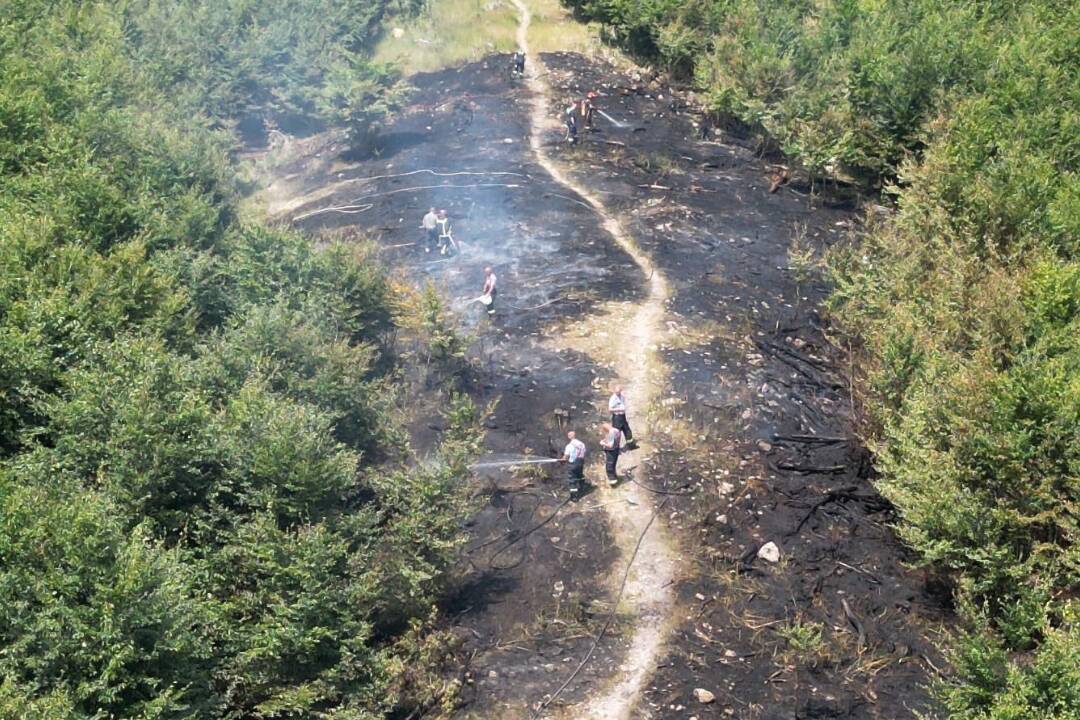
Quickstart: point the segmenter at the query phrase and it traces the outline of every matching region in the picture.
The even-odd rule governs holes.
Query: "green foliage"
[[[359,720],[402,716],[450,701],[454,688],[439,680],[450,638],[433,630],[444,575],[458,548],[466,457],[477,451],[478,422],[468,403],[451,403],[451,429],[431,466],[413,466],[398,411],[400,387],[387,340],[394,332],[393,288],[362,248],[340,244],[317,248],[296,234],[238,223],[235,170],[227,160],[232,138],[207,128],[256,111],[270,117],[322,117],[326,80],[345,65],[360,72],[381,2],[78,3],[12,0],[0,20],[0,600],[0,716],[34,718],[333,718]],[[390,102],[381,70],[365,89],[369,112],[356,123],[375,122]]]
[[[1005,27],[1006,12],[993,13],[977,3],[938,3],[925,0],[891,3],[849,0],[787,2],[778,0],[564,0],[582,16],[604,22],[615,41],[685,77],[695,80],[712,111],[761,127],[782,144],[785,151],[815,170],[843,167],[869,175],[889,174],[906,153],[922,148],[922,125],[936,110],[942,97],[979,86],[988,54]]]
[[[898,215],[872,227],[858,245],[832,257],[838,291],[832,300],[840,318],[864,343],[875,418],[881,426],[877,443],[883,489],[905,518],[900,532],[927,560],[953,570],[962,607],[978,628],[961,641],[957,665],[962,682],[943,693],[955,718],[1074,717],[1080,705],[1074,693],[1077,639],[1074,623],[1064,624],[1062,599],[1080,584],[1076,506],[1080,498],[1080,249],[1071,230],[1080,216],[1074,198],[1080,146],[1076,129],[1080,80],[1061,69],[1080,57],[1075,26],[1080,16],[1075,6],[1062,17],[1059,8],[1032,2],[1010,17],[1012,35],[995,48],[980,92],[953,100],[951,111],[926,125],[924,157],[901,165]],[[1034,653],[1029,662],[1008,653],[1017,650]]]
[[[344,111],[355,128],[382,120],[392,103],[387,102],[387,91],[394,87],[394,75],[386,68],[373,67],[366,61],[388,4],[385,0],[130,0],[124,4],[125,34],[137,62],[162,86],[169,87],[183,105],[201,108],[218,123],[227,126],[240,119],[258,119],[271,128],[281,124],[301,127],[326,120],[339,121]]]
[[[951,658],[960,682],[944,684],[940,688],[945,704],[954,718],[961,720],[1027,720],[1031,718],[1050,720],[1067,720],[1075,717],[1080,704],[1080,632],[1075,602],[1065,606],[1059,624],[1047,627],[1044,640],[1038,651],[1024,663],[1010,663],[1008,653],[994,635],[985,628],[965,634]]]

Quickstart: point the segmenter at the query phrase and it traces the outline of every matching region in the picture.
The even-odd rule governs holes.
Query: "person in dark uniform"
[[[605,469],[609,485],[613,487],[618,484],[617,467],[618,458],[622,448],[624,439],[622,431],[608,423],[604,423],[603,432],[600,443],[606,455]]]
[[[595,111],[595,98],[598,96],[596,92],[591,91],[581,100],[580,107],[584,128],[587,130],[592,130]]]
[[[567,135],[564,141],[573,144],[576,142],[578,129],[577,125],[576,110],[576,106],[572,105],[566,110],[564,120],[567,131]]]
[[[609,410],[611,413],[611,425],[620,430],[625,438],[628,445],[633,444],[633,434],[626,417],[627,405],[624,393],[620,385],[613,386],[613,393],[609,400]]]
[[[586,453],[586,447],[582,441],[576,439],[575,431],[569,431],[567,435],[568,443],[565,448],[561,461],[568,463],[567,478],[571,496],[575,496],[581,492],[584,481],[584,461]]]
[[[512,65],[512,71],[518,75],[524,75],[525,69],[525,53],[518,51],[513,54]]]

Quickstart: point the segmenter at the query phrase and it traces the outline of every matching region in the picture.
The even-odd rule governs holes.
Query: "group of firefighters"
[[[423,245],[425,254],[437,249],[443,256],[457,249],[457,245],[453,238],[450,222],[446,210],[432,207],[422,218],[421,227],[424,232]]]
[[[564,141],[572,144],[576,142],[579,129],[578,125],[579,119],[586,130],[592,130],[596,108],[595,103],[598,93],[590,90],[581,100],[570,105],[563,114],[563,120],[567,133]],[[513,54],[511,61],[511,77],[517,77],[524,76],[526,55],[519,51]]]
[[[615,385],[608,404],[612,420],[603,424],[599,443],[606,456],[605,469],[608,482],[613,487],[618,484],[617,463],[621,452],[635,447],[632,431],[627,420],[627,402],[621,386]],[[568,442],[559,461],[566,463],[568,467],[567,476],[571,497],[575,497],[582,491],[584,484],[584,464],[587,451],[586,445],[576,437],[576,432],[572,430],[567,433]]]
[[[596,110],[595,101],[598,96],[597,92],[591,91],[578,102],[571,104],[564,113],[564,122],[567,133],[565,141],[572,144],[576,142],[578,131],[578,116],[586,130],[592,130]]]
[[[621,452],[635,448],[632,431],[627,420],[627,402],[621,386],[615,385],[607,407],[611,414],[610,422],[603,423],[599,443],[606,456],[605,470],[609,486],[618,485],[617,463]],[[421,226],[424,232],[423,246],[426,254],[436,250],[444,256],[457,250],[446,209],[431,208],[423,217]],[[568,442],[559,461],[567,464],[567,479],[571,496],[576,497],[584,488],[584,466],[587,449],[585,443],[576,437],[575,430],[567,433]],[[586,131],[592,129],[598,93],[590,91],[578,102],[572,104],[565,111],[564,122],[567,132],[565,142],[576,143],[579,117]],[[495,314],[495,299],[497,292],[497,277],[491,267],[485,267],[482,299],[489,315]],[[525,70],[525,53],[515,52],[511,62],[511,74],[523,77]]]

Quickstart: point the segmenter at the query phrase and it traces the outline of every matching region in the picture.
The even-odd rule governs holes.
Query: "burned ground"
[[[644,717],[682,717],[674,708],[694,705],[693,688],[709,689],[717,695],[716,705],[692,708],[697,717],[784,718],[904,718],[928,707],[925,685],[940,662],[926,631],[943,620],[943,611],[919,574],[905,568],[910,558],[889,528],[894,515],[869,481],[870,459],[852,432],[852,406],[843,354],[829,342],[820,309],[828,290],[812,267],[803,268],[789,250],[822,252],[854,223],[848,196],[815,197],[791,186],[769,193],[772,168],[744,145],[701,141],[695,114],[673,111],[671,90],[564,54],[544,58],[567,99],[594,89],[602,93],[599,105],[628,128],[603,123],[576,158],[575,171],[605,195],[674,286],[665,359],[670,379],[663,411],[673,421],[651,477],[667,472],[666,489],[694,489],[695,495],[674,495],[675,505],[687,518],[684,537],[703,546],[696,574],[679,585],[685,619],[641,711]],[[774,565],[757,557],[758,548],[770,541],[780,548],[781,560]]]
[[[625,128],[601,118],[577,147],[563,146],[554,131],[542,141],[574,177],[600,194],[672,286],[660,347],[668,380],[651,415],[653,455],[646,460],[649,492],[670,502],[663,515],[687,559],[677,582],[676,626],[668,652],[635,713],[647,718],[910,718],[928,703],[925,686],[938,660],[926,636],[944,617],[889,528],[891,510],[872,489],[867,454],[854,437],[843,355],[829,343],[819,308],[828,289],[791,243],[819,254],[854,223],[850,198],[815,199],[796,181],[770,194],[769,166],[742,143],[700,139],[695,115],[667,88],[574,55],[544,56],[556,94],[552,115],[590,89],[602,93],[597,104]],[[506,58],[495,57],[457,69],[414,77],[415,104],[369,154],[282,169],[298,176],[292,191],[307,198],[290,204],[284,217],[310,233],[355,226],[378,240],[386,263],[410,283],[434,282],[455,303],[474,339],[469,391],[480,404],[496,403],[487,423],[490,453],[548,455],[562,446],[567,423],[592,434],[612,370],[558,339],[599,307],[641,300],[646,286],[632,259],[603,232],[592,209],[550,179],[529,152],[528,90],[509,81]],[[478,511],[469,521],[471,537],[448,608],[463,639],[469,677],[462,717],[520,718],[560,684],[591,644],[591,634],[611,605],[606,579],[620,560],[605,513],[620,511],[618,492],[595,493],[567,505],[561,473],[543,470],[514,476],[493,472],[477,479]],[[447,207],[464,250],[452,260],[426,254],[417,246],[419,218],[428,206]],[[558,703],[571,704],[620,671],[622,638],[616,630]],[[500,282],[499,313],[488,321],[477,304],[484,265],[493,265]],[[758,549],[772,541],[780,551],[778,563],[758,558]],[[617,319],[597,342],[620,343]],[[415,441],[423,446],[431,418],[419,419]],[[695,701],[695,687],[717,695],[710,705]]]

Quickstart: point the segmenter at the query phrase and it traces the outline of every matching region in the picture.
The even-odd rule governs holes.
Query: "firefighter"
[[[575,497],[581,492],[584,481],[584,461],[586,453],[586,447],[582,441],[576,439],[576,433],[572,430],[567,433],[568,442],[560,461],[568,464],[567,477],[571,497]]]
[[[615,487],[618,483],[617,468],[617,461],[624,444],[624,437],[622,431],[609,423],[604,423],[602,436],[600,442],[606,456],[605,470],[608,482],[611,487]]]

